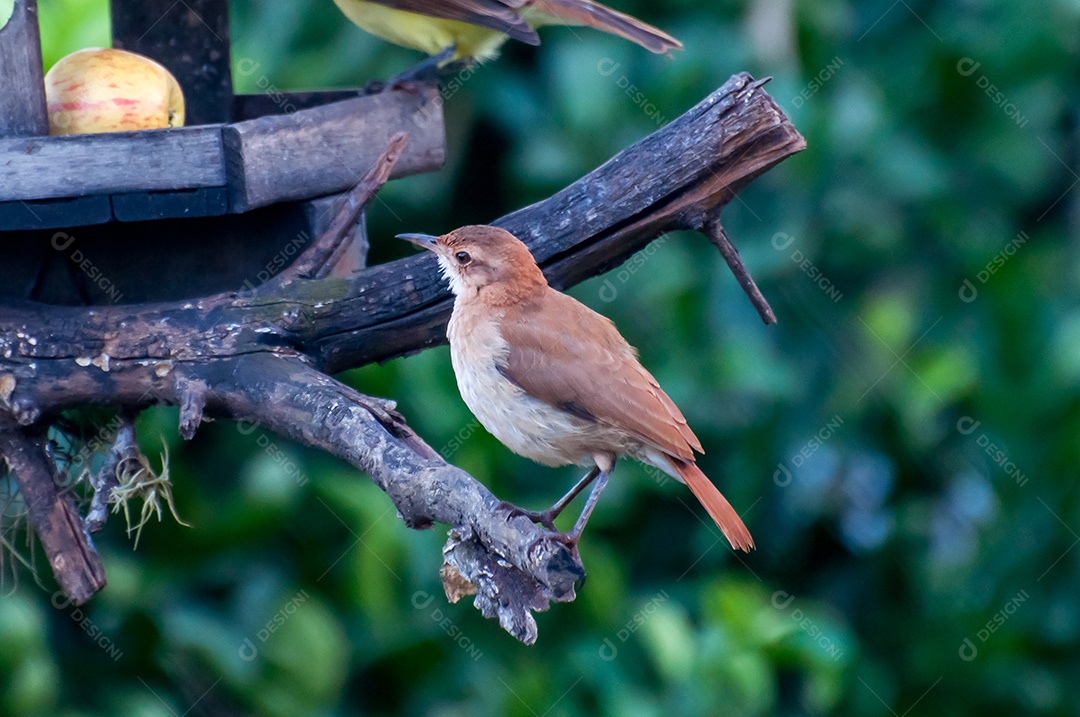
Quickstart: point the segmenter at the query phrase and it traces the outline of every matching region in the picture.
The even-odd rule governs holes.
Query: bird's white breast
[[[604,443],[597,441],[596,432],[605,430],[594,423],[558,409],[530,396],[498,370],[499,363],[508,354],[508,347],[493,319],[471,313],[465,317],[456,305],[448,329],[452,363],[462,398],[483,426],[515,453],[549,466],[571,464],[592,465],[592,457]]]

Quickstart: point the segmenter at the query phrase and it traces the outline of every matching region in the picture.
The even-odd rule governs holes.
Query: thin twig
[[[777,323],[776,315],[742,262],[737,249],[727,236],[717,215],[705,222],[702,231],[718,249],[746,294],[766,325]]]
[[[112,445],[98,473],[90,478],[90,482],[94,492],[84,522],[89,533],[99,532],[107,520],[110,496],[114,488],[118,486],[118,469],[125,460],[137,460],[141,455],[136,438],[133,415],[123,415]]]
[[[392,136],[385,151],[373,164],[367,173],[345,197],[332,223],[297,259],[290,267],[280,273],[270,285],[277,286],[295,279],[321,279],[337,261],[347,248],[350,227],[355,223],[366,205],[389,178],[391,172],[408,144],[408,132],[401,131]]]

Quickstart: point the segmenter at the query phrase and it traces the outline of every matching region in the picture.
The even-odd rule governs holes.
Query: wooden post
[[[228,6],[227,0],[110,0],[112,23],[113,46],[142,54],[160,62],[175,75],[183,91],[186,104],[186,126],[230,122],[233,102],[230,59],[230,40]]]
[[[48,135],[48,123],[44,91],[42,61],[36,0],[16,0],[10,19],[0,29],[0,137]]]

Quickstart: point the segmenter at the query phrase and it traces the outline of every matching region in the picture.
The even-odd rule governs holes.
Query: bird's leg
[[[469,57],[465,57],[445,63],[439,69],[440,77],[453,77],[462,75],[467,72],[475,69],[483,64],[483,60]]]
[[[451,59],[456,51],[456,44],[452,44],[440,52],[421,61],[409,69],[388,80],[374,80],[367,83],[361,91],[360,95],[369,95],[378,94],[389,89],[407,89],[424,84],[437,85],[442,71],[441,64]]]
[[[561,498],[551,508],[543,512],[549,516],[551,521],[558,517],[565,508],[590,484],[597,478],[600,472],[599,468],[594,466],[590,471]]]
[[[390,80],[389,84],[390,88],[399,88],[425,84],[437,85],[441,74],[441,65],[453,57],[456,51],[456,43],[449,46],[437,54],[426,58],[409,69]]]
[[[598,472],[596,475],[596,482],[582,511],[572,530],[566,534],[567,541],[570,545],[574,545],[578,542],[589,519],[598,502],[600,495],[606,486],[609,477],[613,469],[612,465],[603,470],[594,469],[594,472]]]
[[[595,466],[561,498],[547,510],[541,511],[528,511],[509,504],[504,503],[515,516],[523,516],[528,518],[534,523],[540,524],[551,530],[556,530],[553,522],[578,495],[591,483],[595,480],[601,470]]]

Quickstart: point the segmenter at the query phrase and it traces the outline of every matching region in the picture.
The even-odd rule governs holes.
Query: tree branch
[[[695,229],[709,235],[708,225],[727,203],[754,178],[806,146],[805,141],[769,95],[747,73],[738,74],[689,111],[551,197],[493,221],[526,242],[553,287],[564,289],[619,265],[658,236],[675,229]],[[400,355],[445,342],[445,328],[452,306],[449,292],[432,256],[424,254],[367,269],[356,276],[345,295],[328,310],[310,314],[311,322],[293,327],[312,348],[322,367],[330,373]],[[303,301],[314,298],[309,287]]]
[[[120,416],[120,423],[104,461],[99,471],[90,478],[93,495],[85,520],[86,530],[92,534],[101,530],[107,519],[112,491],[119,485],[118,474],[126,460],[138,463],[142,455],[137,443],[133,415]],[[182,407],[181,412],[180,432],[183,436],[188,425],[184,419],[184,412]]]
[[[266,288],[275,288],[294,280],[322,278],[336,263],[347,248],[347,241],[350,237],[349,229],[357,220],[363,209],[387,180],[408,144],[408,133],[398,132],[392,136],[385,151],[376,160],[368,172],[346,196],[344,202],[327,230],[301,254],[293,264],[278,275]]]
[[[271,431],[338,456],[366,472],[391,499],[404,523],[415,529],[430,528],[436,522],[454,526],[454,535],[444,551],[444,561],[480,590],[476,603],[494,607],[485,615],[498,617],[503,628],[528,645],[536,640],[536,625],[530,611],[546,609],[549,602],[574,600],[574,583],[585,576],[579,557],[551,533],[522,516],[463,471],[448,464],[404,423],[403,418],[381,401],[374,400],[296,360],[254,354],[198,367],[199,377],[215,388],[207,407],[238,420],[245,434],[261,425]]]
[[[0,453],[6,461],[26,505],[30,524],[38,535],[58,583],[69,599],[76,604],[84,603],[106,584],[104,567],[70,495],[60,489],[52,466],[46,454],[44,437],[17,429],[0,432]]]
[[[717,248],[766,325],[777,323],[777,319],[772,309],[742,262],[737,249],[731,241],[723,227],[718,216],[706,221],[703,231]]]

